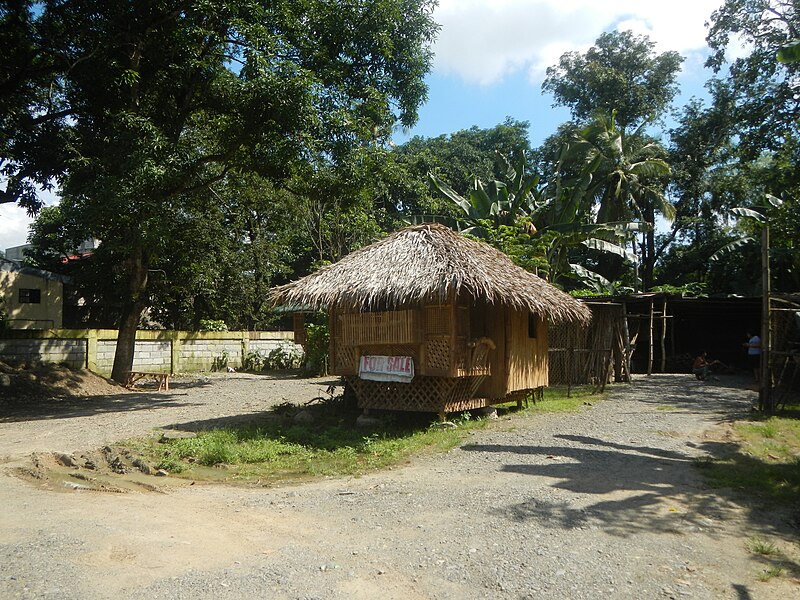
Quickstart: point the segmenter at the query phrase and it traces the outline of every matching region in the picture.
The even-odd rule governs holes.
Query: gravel
[[[684,375],[638,376],[634,384],[613,386],[606,400],[591,403],[577,413],[503,417],[487,430],[475,432],[463,446],[445,454],[419,457],[403,466],[357,478],[326,479],[302,485],[264,489],[202,484],[161,493],[112,494],[45,491],[5,474],[0,482],[0,598],[247,598],[306,599],[371,598],[498,599],[787,598],[798,589],[787,577],[758,582],[759,565],[746,550],[746,539],[762,526],[747,505],[704,486],[695,462],[722,450],[727,423],[748,413],[756,397],[739,379],[704,384]],[[110,441],[108,437],[152,427],[251,414],[271,403],[319,396],[329,382],[237,376],[152,396],[153,410],[102,412],[51,420],[20,420],[0,424],[0,452],[12,466],[29,449],[74,450]],[[108,423],[112,431],[96,431]]]

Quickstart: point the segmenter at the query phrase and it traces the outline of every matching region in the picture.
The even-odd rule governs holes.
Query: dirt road
[[[733,380],[707,385],[684,376],[655,376],[613,388],[609,398],[575,414],[519,417],[477,433],[461,448],[366,477],[325,480],[300,486],[260,489],[201,484],[155,493],[58,492],[43,490],[11,475],[9,470],[33,450],[77,451],[162,426],[244,416],[285,400],[298,401],[321,394],[329,382],[235,376],[180,386],[174,392],[60,405],[40,416],[19,411],[0,422],[0,456],[6,456],[0,489],[0,597],[6,598],[357,598],[555,598],[629,598],[770,599],[796,597],[800,589],[790,573],[761,582],[765,565],[747,550],[747,541],[758,534],[787,549],[797,549],[796,522],[743,504],[728,494],[710,491],[702,482],[695,460],[724,450],[727,422],[748,412],[755,395]]]

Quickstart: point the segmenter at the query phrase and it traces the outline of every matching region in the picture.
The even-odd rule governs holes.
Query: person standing
[[[759,381],[761,355],[762,351],[761,346],[761,340],[760,336],[747,332],[748,341],[744,345],[747,349],[747,359],[749,368],[752,369],[756,381]]]

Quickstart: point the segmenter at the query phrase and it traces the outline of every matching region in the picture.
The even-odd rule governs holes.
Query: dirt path
[[[423,458],[396,469],[359,478],[337,479],[277,489],[249,489],[199,484],[162,493],[105,494],[93,492],[58,493],[39,489],[6,473],[0,476],[0,595],[5,598],[337,598],[633,598],[769,599],[797,597],[798,583],[787,576],[759,582],[764,565],[746,550],[747,539],[756,533],[787,547],[796,546],[796,529],[780,518],[708,490],[700,479],[694,460],[721,451],[726,422],[749,411],[754,394],[729,383],[706,385],[683,376],[656,376],[614,388],[609,399],[576,414],[518,417],[476,434],[462,447],[446,454]],[[251,414],[271,403],[316,396],[327,384],[239,376],[143,398],[111,411],[99,405],[41,419],[20,414],[0,424],[0,452],[11,466],[31,450],[76,451],[159,426]]]

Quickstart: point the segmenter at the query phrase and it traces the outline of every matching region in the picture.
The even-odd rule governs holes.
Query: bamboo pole
[[[652,375],[653,358],[654,348],[653,340],[654,326],[654,300],[651,299],[650,304],[649,319],[648,354],[648,359],[647,374],[648,376]]]
[[[771,414],[773,410],[771,399],[771,377],[770,366],[771,328],[770,299],[771,288],[770,281],[769,247],[770,243],[768,223],[765,223],[762,232],[762,296],[761,351],[759,401],[759,406],[761,410]]]
[[[666,369],[666,332],[668,320],[667,315],[667,299],[665,295],[662,310],[662,327],[660,341],[661,359],[660,372],[664,373]]]
[[[624,364],[625,372],[624,376],[627,383],[631,383],[632,379],[631,370],[631,357],[632,353],[631,348],[630,337],[627,314],[627,305],[623,301],[622,306],[623,317],[622,321],[623,325],[624,345]]]

